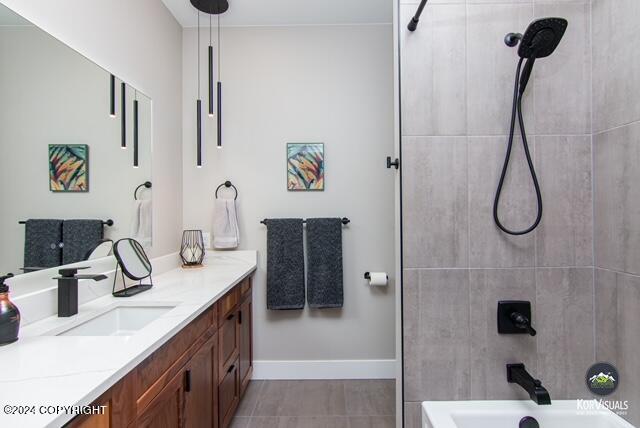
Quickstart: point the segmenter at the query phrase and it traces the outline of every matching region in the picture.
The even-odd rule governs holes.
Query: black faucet
[[[59,270],[60,277],[53,278],[58,280],[58,317],[69,317],[78,314],[78,281],[89,279],[96,281],[107,279],[107,276],[101,274],[93,275],[77,275],[78,270],[87,269],[90,267],[78,267],[74,268],[64,268]]]
[[[541,381],[532,377],[526,370],[524,364],[520,363],[516,364],[507,364],[507,381],[510,383],[516,383],[526,390],[532,400],[539,405],[550,405],[551,401],[549,393],[542,385]]]

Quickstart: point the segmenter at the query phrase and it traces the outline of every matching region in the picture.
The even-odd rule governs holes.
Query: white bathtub
[[[518,428],[521,420],[527,416],[535,418],[539,423],[541,428],[635,428],[630,424],[609,410],[598,405],[596,401],[584,401],[569,400],[565,401],[555,401],[549,406],[539,406],[531,401],[466,401],[444,402],[423,402],[422,407],[423,428]]]

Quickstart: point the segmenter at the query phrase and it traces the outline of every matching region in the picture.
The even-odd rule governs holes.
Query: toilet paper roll
[[[369,282],[371,286],[384,286],[388,285],[388,276],[386,272],[371,272],[369,275]]]

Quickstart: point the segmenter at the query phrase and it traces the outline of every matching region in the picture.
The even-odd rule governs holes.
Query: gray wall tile
[[[640,120],[640,103],[637,98],[640,91],[640,56],[634,53],[632,47],[640,44],[640,31],[638,31],[638,22],[640,22],[640,3],[636,0],[595,0],[593,4],[593,68],[594,122],[596,131],[602,131],[617,126]]]
[[[422,419],[422,408],[420,402],[404,402],[404,428],[423,428]]]
[[[513,85],[518,58],[516,49],[509,48],[502,41],[508,32],[522,32],[533,18],[533,4],[467,4],[467,21],[467,126],[469,135],[504,135],[508,134],[513,94]],[[533,108],[531,93],[528,93],[523,101],[524,116],[530,132],[534,133]]]
[[[537,269],[536,274],[536,313],[534,317],[535,328],[539,331],[537,336],[538,350],[538,368],[537,373],[553,399],[561,399],[592,398],[584,382],[585,374],[590,366],[595,363],[594,341],[593,268],[553,268],[551,269]]]
[[[640,223],[637,218],[640,211],[640,186],[636,185],[640,180],[640,122],[602,133],[594,135],[594,169],[595,191],[594,197],[595,217],[595,260],[598,267],[638,274],[640,270]]]
[[[466,130],[465,49],[464,37],[466,20],[464,5],[442,5],[434,6],[429,3],[421,18],[421,24],[418,32],[401,31],[402,43],[402,106],[403,116],[402,123],[404,135],[432,136],[437,135],[465,135]],[[415,12],[415,6],[401,6],[402,23],[408,23]],[[443,40],[458,40],[458,43],[443,43]]]
[[[535,129],[537,134],[553,135],[576,134],[591,134],[591,60],[590,1],[581,1],[576,3],[535,3],[534,12],[536,17],[560,16],[566,18],[569,22],[567,30],[559,46],[551,56],[537,61],[534,70],[533,87],[535,91],[534,101]]]
[[[536,339],[527,335],[498,335],[496,323],[497,303],[501,300],[524,300],[531,301],[535,312],[535,302],[536,294],[534,269],[484,269],[480,270],[471,270],[469,283],[470,293],[471,343],[471,394],[473,399],[528,399],[528,395],[517,385],[508,384],[506,380],[506,363],[524,363],[534,376],[537,365],[537,354]]]
[[[640,342],[638,338],[638,314],[640,314],[640,277],[596,269],[596,300],[597,322],[596,327],[597,359],[615,364],[619,372],[620,378],[619,390],[614,394],[613,399],[624,400],[629,400],[631,407],[626,419],[635,424],[640,423],[640,409],[638,405],[640,401],[640,390],[637,383],[640,378]]]
[[[467,143],[465,137],[404,137],[403,142],[403,188],[407,197],[403,198],[404,229],[403,244],[405,248],[404,267],[468,267],[468,208],[467,185]]]
[[[506,137],[469,137],[469,167],[470,267],[533,267],[535,260],[533,235],[517,236],[510,236],[499,230],[493,219],[493,202],[507,146]],[[520,139],[515,139],[510,165],[503,189],[499,211],[502,222],[506,227],[519,230],[528,227],[535,219],[535,194]],[[529,149],[534,150],[533,143]]]
[[[543,218],[536,235],[537,266],[593,266],[593,223],[591,137],[535,137],[536,168],[543,198]]]
[[[403,287],[405,291],[404,319],[405,339],[404,343],[405,391],[405,399],[409,401],[469,399],[469,300],[468,271],[463,269],[455,270],[405,270]]]

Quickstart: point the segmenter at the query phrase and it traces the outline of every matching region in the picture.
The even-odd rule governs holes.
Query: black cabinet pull
[[[227,373],[231,373],[235,368],[235,365],[231,365],[228,370]]]
[[[238,314],[238,323],[241,324],[242,324],[242,311],[239,311]]]
[[[229,317],[228,315],[226,319],[229,321],[233,319],[235,315],[235,313],[230,314]]]
[[[191,390],[191,371],[190,369],[185,372],[185,390],[186,392],[190,392]]]

